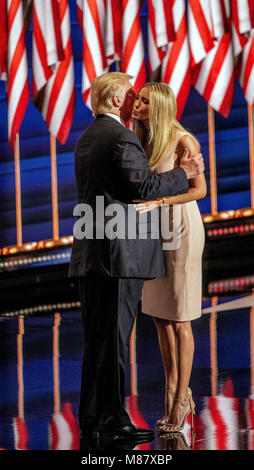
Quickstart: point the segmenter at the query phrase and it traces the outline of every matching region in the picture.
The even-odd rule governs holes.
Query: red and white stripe
[[[63,407],[63,412],[54,414],[48,428],[48,432],[49,450],[79,450],[79,432],[77,423],[71,409],[71,405],[67,402]]]
[[[200,64],[193,69],[192,76],[192,82],[197,90],[209,104],[214,109],[227,118],[231,108],[234,92],[234,57],[232,41],[232,37],[230,33],[224,31],[230,31],[230,12],[226,0],[217,0],[209,5],[213,5],[211,11],[213,34],[216,38],[214,47]]]
[[[64,59],[57,65],[53,75],[48,81],[44,89],[44,95],[41,112],[51,134],[56,137],[59,142],[64,144],[68,136],[71,126],[75,108],[75,88],[74,65],[71,40],[71,30],[68,0],[59,0],[59,13],[61,33],[64,55]]]
[[[250,105],[254,105],[254,0],[234,0],[235,20],[237,30],[241,37],[246,41],[244,45],[243,51],[238,62],[238,70],[239,80],[246,100]],[[243,36],[244,33],[247,37],[247,38]]]
[[[8,16],[8,134],[11,147],[13,146],[16,135],[19,131],[22,121],[24,117],[29,100],[29,94],[28,71],[27,58],[25,45],[24,22],[24,16],[22,0],[7,0]]]
[[[14,441],[14,446],[15,450],[27,450],[28,435],[26,426],[24,418],[18,417],[14,417],[13,420]]]
[[[254,0],[237,0],[237,4],[239,20],[239,30],[241,34],[244,33],[249,32],[253,27],[254,29]]]
[[[195,448],[199,450],[237,450],[239,447],[238,436],[237,432],[239,428],[239,399],[234,397],[218,396],[214,397],[209,397],[205,398],[203,409],[197,418],[196,427],[196,443]]]
[[[1,13],[0,18],[0,32],[1,30],[0,39],[0,80],[6,80],[7,78],[7,68],[8,68],[7,64],[8,42],[7,20],[7,9],[6,0],[0,0],[0,9]]]
[[[241,64],[239,80],[246,100],[250,105],[254,106],[254,29],[252,29],[248,42],[245,46],[242,55],[241,60]]]
[[[187,24],[185,0],[173,0],[173,16],[176,34],[176,40],[168,45],[167,53],[162,63],[162,68],[161,81],[167,83],[172,89],[176,97],[178,110],[177,115],[178,119],[180,119],[182,113],[188,97],[191,85],[190,53],[187,32]]]
[[[244,34],[240,32],[240,18],[239,16],[241,8],[239,10],[239,4],[238,0],[231,0],[231,21],[232,35],[232,39],[234,54],[235,57],[239,56],[248,40],[248,39]]]
[[[122,47],[122,37],[121,33],[122,15],[122,7],[121,0],[107,0],[106,11],[107,16],[106,19],[106,28],[105,49],[105,53],[107,61],[110,66],[114,61],[118,61],[121,59]]]
[[[192,77],[193,83],[196,89],[213,108],[227,118],[230,111],[234,93],[234,58],[240,54],[248,39],[240,33],[239,24],[239,13],[237,0],[231,0],[231,4],[226,0],[216,0],[210,3],[211,13],[211,25],[213,37],[216,37],[214,48],[209,52],[201,64],[194,69]]]
[[[83,0],[76,0],[77,8],[77,20],[79,25],[82,30],[83,26]]]
[[[149,72],[151,73],[158,68],[162,61],[166,53],[166,47],[168,43],[175,40],[175,33],[173,19],[172,7],[172,3],[167,0],[148,0],[148,45],[149,67]]]
[[[210,13],[209,0],[188,0],[188,25],[189,37],[191,56],[191,65],[193,66],[201,62],[206,56],[209,51],[214,47],[214,43],[212,35],[211,15]]]
[[[43,3],[39,0],[34,0],[33,5],[33,54],[32,58],[33,78],[33,94],[35,95],[46,84],[48,80],[53,74],[53,72],[58,62],[64,59],[64,55],[62,43],[59,12],[59,2],[56,0],[45,0]]]
[[[123,45],[122,58],[122,64],[121,66],[122,72],[126,73],[134,77],[133,82],[132,80],[134,90],[137,91],[142,87],[146,80],[145,57],[143,39],[140,20],[140,4],[139,0],[122,0],[122,41]]]
[[[201,66],[193,73],[193,83],[198,92],[200,93],[213,109],[217,111],[225,117],[227,117],[230,111],[234,93],[234,61],[232,44],[231,39],[231,35],[228,33],[223,35],[221,39],[217,42],[215,46],[208,54],[201,64]]]
[[[78,1],[78,8],[77,12],[79,24],[82,17],[83,47],[83,56],[82,79],[82,96],[83,100],[88,107],[91,107],[90,98],[90,90],[93,80],[98,76],[108,71],[108,67],[105,52],[106,20],[106,4],[107,0],[83,0],[83,2]]]
[[[211,15],[212,22],[211,27],[212,25],[212,33],[214,38],[221,38],[223,34],[230,32],[230,24],[229,20],[230,14],[230,0],[214,0],[209,2],[209,6]]]

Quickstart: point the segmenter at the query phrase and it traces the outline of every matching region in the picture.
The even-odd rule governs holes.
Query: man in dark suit
[[[92,438],[115,443],[129,440],[150,439],[154,436],[151,430],[134,428],[124,407],[124,375],[129,341],[139,304],[144,280],[160,276],[164,273],[164,262],[159,238],[155,239],[150,235],[153,231],[152,226],[148,227],[148,238],[143,240],[140,234],[140,221],[137,221],[136,238],[128,238],[127,231],[124,237],[105,236],[105,224],[114,221],[113,215],[106,211],[115,204],[122,208],[123,219],[121,223],[128,222],[128,209],[134,199],[152,199],[188,192],[188,179],[205,170],[201,153],[189,160],[186,154],[182,159],[181,167],[159,175],[151,173],[146,155],[136,135],[124,126],[124,122],[130,119],[135,96],[128,75],[116,72],[99,76],[93,83],[91,91],[91,101],[95,120],[79,139],[75,153],[75,167],[80,216],[78,223],[80,230],[82,225],[82,212],[89,204],[93,217],[90,223],[90,237],[82,236],[82,230],[74,232],[74,237],[69,276],[78,278],[84,330],[84,353],[80,402],[80,429]],[[102,223],[101,219],[101,201],[106,215]]]

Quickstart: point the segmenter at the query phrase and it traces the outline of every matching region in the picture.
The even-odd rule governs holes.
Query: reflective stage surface
[[[163,415],[164,389],[163,369],[154,325],[152,319],[140,313],[132,337],[130,348],[130,360],[126,375],[126,407],[135,425],[142,427],[149,427],[155,430],[155,438],[151,443],[139,445],[135,449],[171,450],[192,448],[196,450],[252,450],[254,446],[254,297],[241,294],[241,297],[229,298],[213,298],[213,313],[204,313],[201,318],[192,322],[195,341],[195,355],[190,387],[191,386],[196,407],[196,415],[194,419],[194,433],[191,433],[190,419],[187,421],[182,434],[159,436],[156,430],[156,420]],[[73,310],[33,316],[25,315],[10,317],[0,317],[0,448],[9,450],[16,449],[41,450],[54,449],[58,450],[79,449],[78,411],[82,352],[81,318],[79,310]],[[211,299],[203,300],[203,308],[208,308],[211,304]],[[215,304],[224,305],[221,311],[216,312]],[[226,302],[233,301],[228,310]]]

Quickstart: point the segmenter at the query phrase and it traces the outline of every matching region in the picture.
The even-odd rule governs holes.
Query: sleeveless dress
[[[196,200],[178,205],[181,209],[181,220],[180,224],[181,240],[179,248],[163,250],[165,265],[165,272],[164,276],[154,279],[145,281],[142,294],[142,312],[146,314],[165,319],[178,322],[189,321],[197,318],[201,316],[202,297],[202,255],[205,241],[204,228],[200,212]],[[186,132],[179,132],[175,143],[168,156],[156,170],[159,174],[172,169],[177,166],[175,159],[175,154],[176,148],[180,140],[183,135],[190,135]],[[172,219],[173,209],[172,205],[167,207],[169,220]],[[167,241],[162,238],[162,243]]]

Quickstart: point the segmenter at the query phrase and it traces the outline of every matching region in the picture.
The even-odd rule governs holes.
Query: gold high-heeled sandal
[[[188,406],[189,408],[184,415],[181,422],[178,424],[169,423],[165,423],[161,428],[160,426],[160,431],[161,433],[180,432],[184,427],[187,418],[190,413],[191,413],[191,429],[193,430],[194,419],[195,411],[195,406],[194,402],[192,398],[192,394],[183,400],[180,400],[175,398],[174,401],[181,402],[181,405],[182,404],[186,403],[186,407]]]
[[[167,416],[165,416],[157,420],[157,427],[163,426],[163,425],[167,423],[167,418],[168,420]],[[165,392],[170,391],[168,390],[172,390],[168,387],[165,387]],[[172,393],[173,396],[172,401],[172,405],[173,403],[174,397],[174,393]]]
[[[157,420],[157,427],[160,428],[160,427],[166,425],[164,424],[168,424],[167,417],[165,416]],[[188,393],[187,398],[191,400],[192,403],[194,408],[195,408],[195,404],[192,397],[192,391],[189,386],[188,389]],[[165,391],[169,390],[168,386],[167,388],[166,386]],[[173,400],[172,401],[173,403]]]

